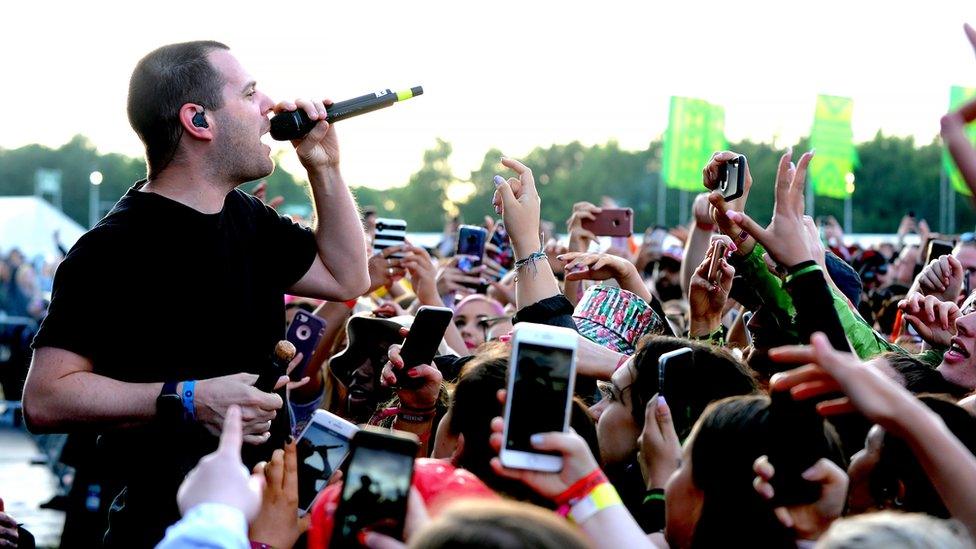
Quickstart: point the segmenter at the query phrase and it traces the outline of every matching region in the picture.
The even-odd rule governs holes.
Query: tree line
[[[662,143],[654,140],[643,150],[623,150],[614,140],[602,145],[586,146],[578,142],[536,148],[521,159],[533,169],[543,199],[542,215],[560,230],[573,204],[584,200],[598,203],[604,195],[635,211],[635,228],[640,229],[657,223]],[[938,141],[918,146],[912,138],[886,136],[879,132],[872,140],[856,145],[861,164],[855,170],[856,185],[853,200],[853,231],[894,233],[902,216],[911,210],[938,232],[941,146]],[[452,145],[440,138],[424,153],[422,167],[408,178],[403,186],[381,190],[363,187],[353,188],[361,205],[376,207],[380,216],[406,219],[411,231],[440,231],[448,217],[459,214],[465,222],[478,223],[492,212],[493,175],[505,174],[499,160],[503,153],[495,148],[486,152],[480,167],[467,174],[454,173],[450,164]],[[113,153],[100,155],[91,141],[80,134],[56,149],[34,144],[14,149],[0,149],[0,195],[33,195],[37,169],[60,170],[63,212],[83,226],[88,226],[89,173],[96,170],[104,174],[99,195],[106,211],[134,182],[146,176],[144,160]],[[731,149],[747,156],[754,180],[748,210],[759,222],[768,221],[772,213],[774,175],[781,150],[765,143],[743,142],[729,144]],[[269,197],[284,196],[282,212],[307,214],[309,210],[307,183],[279,167],[266,181]],[[671,226],[688,220],[692,197],[674,189],[666,189],[665,224]],[[956,195],[954,214],[958,232],[974,229],[976,217],[967,198]],[[832,215],[843,221],[844,201],[816,197],[816,215]],[[793,146],[796,151],[806,150],[805,140]]]

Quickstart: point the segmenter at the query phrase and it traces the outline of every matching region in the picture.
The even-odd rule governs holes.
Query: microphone
[[[403,101],[422,94],[424,90],[420,85],[409,89],[396,92],[387,89],[335,103],[327,108],[327,123],[332,123],[387,107],[399,101]],[[319,120],[310,120],[304,110],[299,110],[279,113],[271,118],[271,128],[270,132],[273,139],[281,141],[299,139],[308,134]]]

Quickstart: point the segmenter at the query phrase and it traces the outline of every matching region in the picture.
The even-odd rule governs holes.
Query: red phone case
[[[616,209],[604,208],[601,213],[595,214],[596,220],[584,220],[581,227],[588,230],[597,236],[626,237],[633,233],[633,210],[629,208]]]

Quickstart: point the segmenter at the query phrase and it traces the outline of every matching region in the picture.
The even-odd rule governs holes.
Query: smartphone
[[[453,310],[444,307],[422,306],[418,311],[411,327],[410,332],[403,344],[400,353],[404,363],[403,369],[395,370],[398,385],[403,388],[412,389],[418,388],[425,382],[421,379],[415,379],[408,376],[404,372],[415,366],[422,364],[432,364],[445,332],[453,319]]]
[[[361,547],[357,539],[360,531],[366,529],[402,540],[406,509],[414,468],[414,462],[419,446],[417,438],[410,434],[367,426],[352,437],[350,456],[344,470],[343,485],[335,514],[331,547]]]
[[[817,501],[821,495],[821,485],[804,479],[800,475],[819,459],[830,454],[824,434],[824,422],[822,417],[817,413],[814,400],[795,400],[789,391],[774,391],[770,393],[771,403],[769,409],[769,434],[770,446],[768,452],[768,459],[775,469],[775,474],[771,480],[775,495],[773,501],[775,506],[808,504]]]
[[[496,223],[490,237],[489,242],[493,245],[493,249],[486,249],[486,255],[505,269],[510,270],[514,267],[514,251],[511,244],[509,236],[503,222],[499,219]]]
[[[400,246],[405,244],[407,224],[405,220],[399,219],[377,218],[375,228],[375,234],[373,242],[373,254],[380,253],[386,248]],[[392,258],[403,258],[405,254],[401,253],[395,253],[388,256]]]
[[[308,512],[317,496],[325,487],[329,478],[341,465],[348,453],[351,440],[359,428],[344,419],[322,409],[316,411],[297,439],[298,487],[298,504],[299,514],[303,515]]]
[[[715,250],[712,255],[708,273],[708,281],[717,284],[716,276],[719,266],[719,260],[725,257],[729,246],[723,241],[718,241],[715,246]]]
[[[719,184],[718,188],[726,201],[734,200],[742,196],[744,192],[744,181],[747,164],[746,157],[740,154],[738,157],[726,162],[720,166]]]
[[[460,225],[459,230],[456,254],[459,258],[458,264],[458,268],[465,273],[474,274],[475,269],[482,265],[487,239],[487,230],[482,227],[467,225]],[[476,285],[466,284],[480,291],[485,285]]]
[[[508,394],[504,412],[503,446],[499,455],[502,465],[508,468],[558,473],[563,467],[563,457],[557,452],[541,452],[530,445],[532,434],[567,431],[574,386],[576,365],[577,333],[566,328],[521,322],[513,338],[507,385]]]
[[[674,389],[669,386],[667,373],[668,369],[678,367],[679,363],[690,363],[693,359],[693,352],[691,348],[687,347],[683,347],[660,355],[658,362],[658,393],[665,396],[665,400],[668,400],[669,389]]]
[[[951,255],[954,248],[954,245],[952,241],[936,239],[931,239],[928,241],[927,248],[926,257],[924,265],[930,264],[932,260],[937,259],[944,255]]]
[[[596,219],[590,220],[583,220],[582,224],[582,228],[591,232],[596,236],[628,237],[633,233],[633,210],[629,208],[605,208],[598,214],[594,214]]]
[[[299,381],[304,377],[306,368],[324,334],[327,322],[322,318],[310,313],[299,311],[294,317],[287,330],[286,339],[294,345],[297,353],[302,353],[302,360],[292,371],[290,376],[293,381]]]

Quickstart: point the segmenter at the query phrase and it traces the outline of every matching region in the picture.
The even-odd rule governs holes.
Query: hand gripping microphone
[[[327,107],[327,122],[332,123],[387,107],[399,101],[403,101],[422,94],[424,90],[420,85],[412,88],[396,92],[387,89],[336,103]],[[271,127],[270,132],[273,139],[281,141],[299,139],[308,134],[319,120],[310,120],[303,109],[298,110],[279,113],[271,118]]]
[[[274,387],[278,379],[287,374],[287,367],[296,354],[296,348],[292,343],[286,340],[277,342],[272,358],[268,367],[259,377],[254,386],[265,392],[274,392],[282,398],[283,404],[272,421],[270,431],[271,435],[265,445],[268,450],[268,455],[266,459],[270,459],[270,451],[283,447],[291,433],[292,416],[286,386],[275,391]]]

